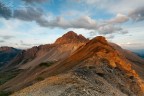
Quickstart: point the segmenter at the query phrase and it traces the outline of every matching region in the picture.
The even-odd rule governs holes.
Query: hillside
[[[89,41],[80,47],[76,49],[73,53],[61,61],[54,64],[38,73],[41,78],[48,77],[43,81],[37,83],[33,85],[15,93],[11,96],[24,96],[28,95],[41,96],[39,95],[46,96],[66,96],[70,95],[74,96],[78,95],[83,96],[136,96],[143,96],[144,89],[143,80],[140,78],[138,73],[133,68],[130,59],[127,59],[126,52],[125,54],[121,53],[121,51],[110,45],[107,40],[103,37],[99,36]],[[142,64],[138,66],[143,66]]]
[[[42,45],[40,46],[35,47],[22,51],[23,52],[16,57],[6,66],[1,74],[13,73],[15,74],[15,72],[19,72],[18,74],[14,75],[14,78],[10,79],[9,81],[4,84],[0,86],[0,90],[6,89],[4,90],[9,91],[16,91],[20,89],[24,88],[34,83],[38,82],[37,78],[39,78],[41,73],[45,70],[50,66],[56,63],[58,63],[62,61],[63,60],[68,57],[75,52],[75,50],[87,42],[89,40],[84,37],[81,38],[81,35],[77,35],[77,34],[71,31],[67,33],[58,39],[61,39],[60,40],[60,41],[58,40],[53,44]],[[72,36],[70,35],[74,36],[70,39],[72,40],[68,42],[62,42]],[[13,75],[14,74],[10,74],[10,77],[13,76]],[[82,42],[79,42],[79,38],[80,40]],[[77,41],[74,40],[77,38]],[[57,45],[56,42],[59,42]],[[3,78],[5,79],[5,75]],[[61,41],[61,40],[63,39],[63,41]],[[42,77],[45,78],[47,77]],[[61,42],[61,44],[59,43]],[[20,81],[22,82],[19,82]]]

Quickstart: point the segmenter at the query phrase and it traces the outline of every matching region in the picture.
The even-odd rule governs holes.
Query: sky
[[[87,38],[92,38],[101,35],[106,37],[108,41],[113,42],[119,45],[124,48],[129,49],[144,49],[144,26],[143,28],[144,22],[144,0],[0,0],[0,46],[8,46],[25,49],[26,48],[30,48],[33,46],[37,46],[42,44],[46,44],[53,43],[56,39],[64,34],[69,31],[73,31],[78,34],[82,34]]]

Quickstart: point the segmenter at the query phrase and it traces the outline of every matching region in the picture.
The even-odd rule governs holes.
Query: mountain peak
[[[77,36],[77,35],[74,31],[70,31],[65,34],[62,36]]]
[[[95,40],[100,42],[103,43],[107,43],[107,41],[105,37],[102,36],[98,36],[94,38]]]
[[[103,44],[107,44],[108,43],[105,37],[101,36],[98,36],[96,37],[91,40],[90,41],[90,45],[91,43],[95,43],[99,42]]]
[[[56,40],[55,44],[61,44],[74,43],[81,43],[86,42],[89,40],[87,39],[82,35],[81,34],[79,35],[72,31],[70,31],[68,32],[61,37]]]

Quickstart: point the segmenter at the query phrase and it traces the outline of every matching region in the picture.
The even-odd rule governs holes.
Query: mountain
[[[4,68],[8,69],[19,70],[19,73],[17,75],[0,86],[0,90],[7,92],[14,92],[13,96],[25,96],[29,95],[40,96],[70,96],[68,95],[75,96],[133,96],[143,96],[144,94],[143,73],[144,61],[133,53],[127,50],[123,49],[117,45],[109,42],[103,37],[101,36],[96,37],[91,40],[89,40],[82,36],[70,31],[61,37],[57,39],[55,43],[46,45],[43,45],[26,50],[19,56],[12,61],[20,61],[16,63],[11,62],[9,65]],[[17,58],[21,56],[21,60]]]
[[[16,57],[6,66],[4,66],[4,69],[2,73],[0,74],[5,74],[5,72],[11,73],[10,77],[14,77],[16,78],[10,79],[7,83],[7,80],[6,79],[4,83],[6,83],[0,86],[0,90],[3,90],[4,87],[4,90],[7,86],[7,90],[14,91],[12,90],[17,90],[23,88],[36,82],[37,82],[36,78],[38,78],[40,73],[48,68],[47,66],[60,62],[64,59],[73,54],[75,50],[87,42],[89,41],[85,37],[79,38],[82,36],[75,33],[70,31],[70,32],[67,33],[60,38],[56,40],[57,41],[53,44],[42,45],[25,50],[24,50]],[[71,37],[75,37],[68,41],[72,43],[70,43],[64,42],[66,43],[62,42],[65,41]],[[76,37],[78,42],[75,41],[75,39]],[[15,73],[19,72],[20,73],[16,74]],[[25,82],[24,80],[25,77]],[[21,81],[23,82],[18,82]],[[5,77],[3,78],[5,79]],[[62,40],[64,41],[61,41]],[[79,42],[80,41],[82,42]],[[60,43],[57,43],[58,42]],[[14,76],[13,75],[14,73]],[[38,75],[35,75],[36,74]],[[13,86],[14,85],[16,86]],[[10,87],[11,86],[13,87]]]
[[[144,53],[141,54],[137,53],[136,54],[142,58],[144,58]]]
[[[141,49],[137,50],[132,50],[133,52],[142,58],[144,58],[144,49]]]
[[[40,62],[45,62],[45,61],[58,61],[59,59],[62,59],[68,56],[69,55],[78,47],[81,46],[81,45],[89,40],[82,36],[82,35],[78,35],[72,31],[67,32],[66,34],[63,35],[63,36],[57,39],[56,42],[54,44],[40,45],[40,46],[36,46],[27,50],[24,50],[21,52],[21,54],[19,54],[19,56],[16,57],[15,59],[13,59],[8,66],[5,67],[10,67],[11,65],[12,67],[16,65],[16,67],[18,67],[21,66],[21,69],[25,69],[26,66],[27,68],[31,66],[34,66],[40,63]],[[28,64],[25,63],[29,62]],[[29,63],[31,63],[30,65]],[[32,63],[34,63],[33,65]],[[34,60],[35,59],[35,60]],[[17,66],[18,65],[18,66]]]
[[[144,59],[141,58],[136,54],[135,53],[128,50],[123,49],[119,46],[113,43],[108,43],[115,48],[115,49],[119,51],[120,54],[126,58],[129,62],[130,63],[131,63],[133,69],[137,71],[136,72],[140,75],[139,76],[144,79],[144,74],[143,76],[144,72],[144,67],[143,69],[144,65]]]
[[[74,32],[72,31],[70,31],[66,34],[65,34],[61,37],[56,40],[55,44],[62,44],[75,43],[84,43],[88,41],[89,40],[84,37],[85,36],[80,35],[82,34],[78,35]]]
[[[21,51],[21,50],[10,47],[0,47],[0,67],[4,66],[6,64],[19,54]]]

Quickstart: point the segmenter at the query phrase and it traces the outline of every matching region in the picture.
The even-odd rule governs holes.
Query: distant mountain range
[[[140,49],[138,50],[131,50],[134,52],[139,56],[143,58],[144,58],[144,49]]]
[[[21,52],[21,50],[10,47],[0,47],[0,67],[1,67],[6,64],[10,62],[8,61],[10,61]]]
[[[1,90],[0,94],[7,94],[7,95],[12,93],[12,96],[54,96],[144,96],[144,86],[143,82],[144,78],[143,73],[144,75],[144,59],[140,58],[134,53],[128,50],[123,49],[119,46],[113,43],[107,41],[104,37],[100,36],[96,37],[91,40],[86,39],[83,35],[77,35],[74,31],[70,31],[61,37],[57,39],[55,43],[51,44],[43,45],[35,47],[25,50],[19,50],[15,56],[11,56],[15,58],[8,59],[2,68],[0,72],[0,90]]]

